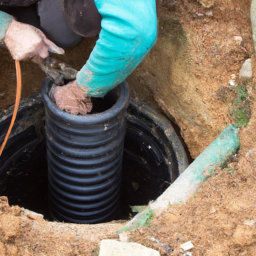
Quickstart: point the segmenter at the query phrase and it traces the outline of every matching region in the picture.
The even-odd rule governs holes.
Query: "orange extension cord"
[[[10,134],[14,124],[17,114],[19,106],[21,95],[22,84],[21,73],[20,62],[15,60],[16,72],[17,82],[17,86],[16,97],[14,109],[12,119],[8,130],[4,140],[1,146],[0,151],[0,157],[2,153],[8,140]]]

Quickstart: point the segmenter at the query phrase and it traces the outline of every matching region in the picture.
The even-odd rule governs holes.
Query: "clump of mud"
[[[51,88],[50,95],[48,95],[52,98],[59,109],[64,110],[69,113],[75,115],[82,114],[80,115],[85,115],[90,112],[92,111],[93,105],[91,101],[91,97],[88,96],[83,90],[79,88],[75,82],[73,82],[63,86],[54,86]]]

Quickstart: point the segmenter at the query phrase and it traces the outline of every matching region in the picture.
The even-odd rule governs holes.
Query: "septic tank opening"
[[[128,219],[132,213],[130,206],[137,205],[147,205],[149,201],[157,199],[188,165],[187,157],[181,143],[172,127],[168,121],[145,104],[132,99],[128,108],[127,121],[127,128],[124,149],[121,203],[116,215],[111,219]],[[12,134],[0,159],[0,195],[7,196],[9,200],[10,205],[18,205],[27,209],[33,211],[43,214],[47,220],[52,220],[48,208],[48,188],[47,169],[44,121],[44,109],[41,94],[35,94],[28,98],[22,100],[14,128]],[[0,140],[3,139],[12,115],[12,107],[0,113]]]
[[[46,149],[45,142],[43,142],[38,145],[34,151],[25,151],[21,158],[5,173],[0,176],[0,195],[4,195],[8,197],[9,203],[11,205],[19,205],[19,206],[44,215],[45,219],[52,220],[48,207],[48,189]],[[131,210],[130,206],[135,205],[147,205],[150,200],[154,200],[163,193],[170,183],[170,175],[166,172],[158,172],[155,170],[148,169],[146,165],[141,162],[134,160],[134,156],[139,154],[140,148],[135,148],[140,145],[133,144],[133,148],[131,148],[130,139],[126,138],[123,162],[123,171],[120,206],[116,214],[112,219],[127,219],[133,214]],[[134,152],[134,155],[129,154],[131,150]]]

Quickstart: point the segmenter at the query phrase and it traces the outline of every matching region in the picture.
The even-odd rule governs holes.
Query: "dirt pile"
[[[225,88],[229,88],[229,80],[234,76],[238,77],[242,63],[253,54],[253,46],[249,12],[251,0],[157,0],[158,6],[158,36],[157,43],[146,58],[127,80],[133,89],[135,96],[155,108],[161,108],[164,113],[178,124],[181,129],[181,133],[194,159],[225,127],[233,122],[229,109],[230,102],[223,100],[222,93],[225,93]],[[1,79],[0,88],[0,109],[13,104],[15,99],[16,81],[14,63],[7,50],[0,48],[0,75]],[[92,38],[85,38],[78,46],[67,50],[64,56],[58,55],[58,58],[78,70],[85,64],[95,44],[97,37]],[[39,92],[45,75],[38,66],[30,62],[22,62],[23,87],[22,96],[26,97],[35,92]]]
[[[168,255],[165,248],[150,239],[153,237],[164,243],[173,250],[172,255],[184,255],[180,251],[180,244],[191,240],[194,246],[193,255],[217,256],[251,256],[256,254],[256,135],[256,115],[255,86],[252,86],[252,92],[251,119],[246,128],[242,128],[240,132],[241,138],[241,148],[238,155],[233,158],[224,168],[216,170],[216,174],[208,179],[187,205],[173,205],[164,213],[160,216],[154,217],[150,227],[142,227],[130,233],[129,240],[133,242],[137,242],[154,249],[159,250],[162,256]],[[32,214],[26,214],[18,207],[9,207],[5,198],[1,198],[0,205],[0,251],[4,255],[87,255],[95,255],[99,241],[106,238],[118,239],[116,231],[124,226],[118,223],[96,225],[81,225],[47,222],[39,216]]]
[[[180,251],[180,244],[191,240],[194,246],[193,255],[218,256],[251,256],[256,254],[256,140],[256,102],[253,100],[252,111],[252,117],[247,127],[240,130],[241,140],[241,148],[239,154],[232,159],[224,168],[216,170],[216,174],[211,178],[209,178],[191,200],[185,205],[173,205],[164,213],[160,216],[154,217],[150,227],[142,227],[130,233],[129,240],[133,242],[137,242],[154,249],[159,250],[162,256],[168,255],[165,248],[150,239],[153,237],[164,243],[173,250],[172,255],[184,255]],[[117,223],[98,225],[82,225],[47,222],[37,215],[25,212],[17,206],[9,207],[6,198],[2,197],[0,203],[0,252],[4,255],[87,255],[96,255],[98,243],[102,239],[109,238],[118,239],[116,231],[124,226]],[[255,87],[252,92],[255,98]]]
[[[252,93],[253,101],[251,107],[252,117],[247,127],[240,130],[241,140],[241,148],[238,155],[233,158],[224,168],[216,170],[216,175],[208,179],[192,199],[185,205],[173,205],[161,216],[154,218],[150,228],[143,227],[131,233],[130,240],[138,242],[161,251],[161,255],[168,255],[163,247],[151,241],[151,237],[154,237],[167,245],[174,250],[173,255],[183,255],[180,251],[180,244],[191,240],[194,245],[193,255],[219,256],[234,255],[247,256],[256,254],[256,152],[256,112],[255,89],[255,80]]]
[[[52,255],[56,256],[73,255],[80,255],[82,256],[93,255],[93,251],[97,248],[99,242],[103,239],[110,238],[117,239],[118,237],[115,231],[124,226],[120,223],[113,223],[94,225],[93,226],[87,225],[68,224],[52,222],[47,222],[39,215],[25,211],[17,206],[10,207],[6,197],[0,197],[0,255],[9,256],[21,256]]]
[[[195,1],[187,0],[172,1],[168,0],[158,0],[158,13],[159,27],[157,43],[146,58],[127,80],[134,90],[136,97],[154,106],[155,100],[169,118],[173,119],[181,129],[181,133],[193,158],[194,158],[208,146],[224,128],[233,122],[229,109],[229,101],[222,100],[221,94],[230,87],[228,82],[234,75],[237,79],[242,63],[253,54],[252,32],[250,22],[250,0],[199,0]]]

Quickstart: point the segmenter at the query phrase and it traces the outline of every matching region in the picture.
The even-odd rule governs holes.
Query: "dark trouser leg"
[[[1,6],[0,9],[0,10],[5,12],[13,16],[17,19],[17,21],[32,25],[38,28],[40,28],[40,22],[39,18],[37,14],[37,5],[35,4],[32,5],[27,7],[5,7]]]
[[[40,18],[40,24],[41,30],[45,33],[47,37],[57,45],[64,48],[67,47],[71,47],[77,45],[81,40],[81,36],[74,33],[66,24],[63,12],[62,0],[44,0],[39,2],[38,3],[38,14]]]

